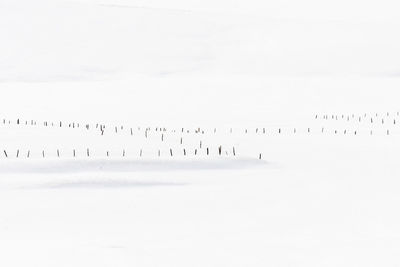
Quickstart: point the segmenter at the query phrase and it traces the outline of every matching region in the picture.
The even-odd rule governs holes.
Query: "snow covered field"
[[[400,149],[400,109],[399,105],[400,69],[398,4],[394,1],[336,1],[331,3],[312,0],[301,1],[153,0],[0,0],[0,266],[383,266],[398,266],[400,246],[399,216],[395,209],[400,203],[400,167],[398,156]]]

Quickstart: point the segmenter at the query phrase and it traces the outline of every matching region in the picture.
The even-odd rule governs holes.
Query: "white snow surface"
[[[315,1],[146,0],[0,0],[0,266],[367,266],[399,266],[400,218],[396,210],[400,203],[400,166],[398,158],[400,151],[400,92],[400,22],[398,1]],[[98,125],[106,125],[103,135]]]

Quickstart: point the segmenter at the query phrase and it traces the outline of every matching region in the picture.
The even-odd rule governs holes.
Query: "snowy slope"
[[[0,0],[0,252],[0,266],[398,266],[399,217],[397,213],[400,169],[398,162],[400,127],[399,103],[400,67],[398,5],[396,1],[346,1],[324,2],[313,0],[300,1],[154,0]],[[100,125],[107,126],[103,135]]]

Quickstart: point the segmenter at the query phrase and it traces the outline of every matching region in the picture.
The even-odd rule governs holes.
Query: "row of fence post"
[[[192,150],[194,152],[190,155],[189,151],[192,151],[186,148],[178,149],[174,149],[170,148],[167,150],[170,157],[179,156],[177,155],[188,156],[192,155],[195,156],[200,156],[199,150],[196,148]],[[214,155],[223,156],[223,155],[236,157],[237,153],[235,148],[233,145],[231,152],[233,153],[229,153],[228,150],[223,150],[222,146],[218,146]],[[73,149],[63,153],[60,149],[56,149],[55,154],[57,158],[61,158],[64,155],[70,155],[74,158],[78,157],[77,149]],[[88,148],[86,148],[84,153],[85,157],[89,158],[91,157],[95,158],[99,156],[98,150],[96,148],[97,154],[93,152]],[[41,158],[54,158],[48,155],[52,155],[54,154],[49,152],[54,152],[53,150],[39,150]],[[15,158],[23,158],[22,151],[18,148],[15,153]],[[208,156],[212,156],[210,147],[206,147],[203,155]],[[9,150],[4,149],[3,152],[5,158],[12,158]],[[128,157],[127,149],[122,149],[119,155],[123,157]],[[32,150],[28,149],[30,150],[26,150],[26,158],[32,158]],[[156,150],[156,155],[160,158],[162,154],[162,149]],[[111,156],[110,150],[106,150],[104,154],[105,154],[107,158]],[[144,154],[144,150],[140,149],[138,154],[141,158]],[[178,151],[182,151],[180,155]]]

